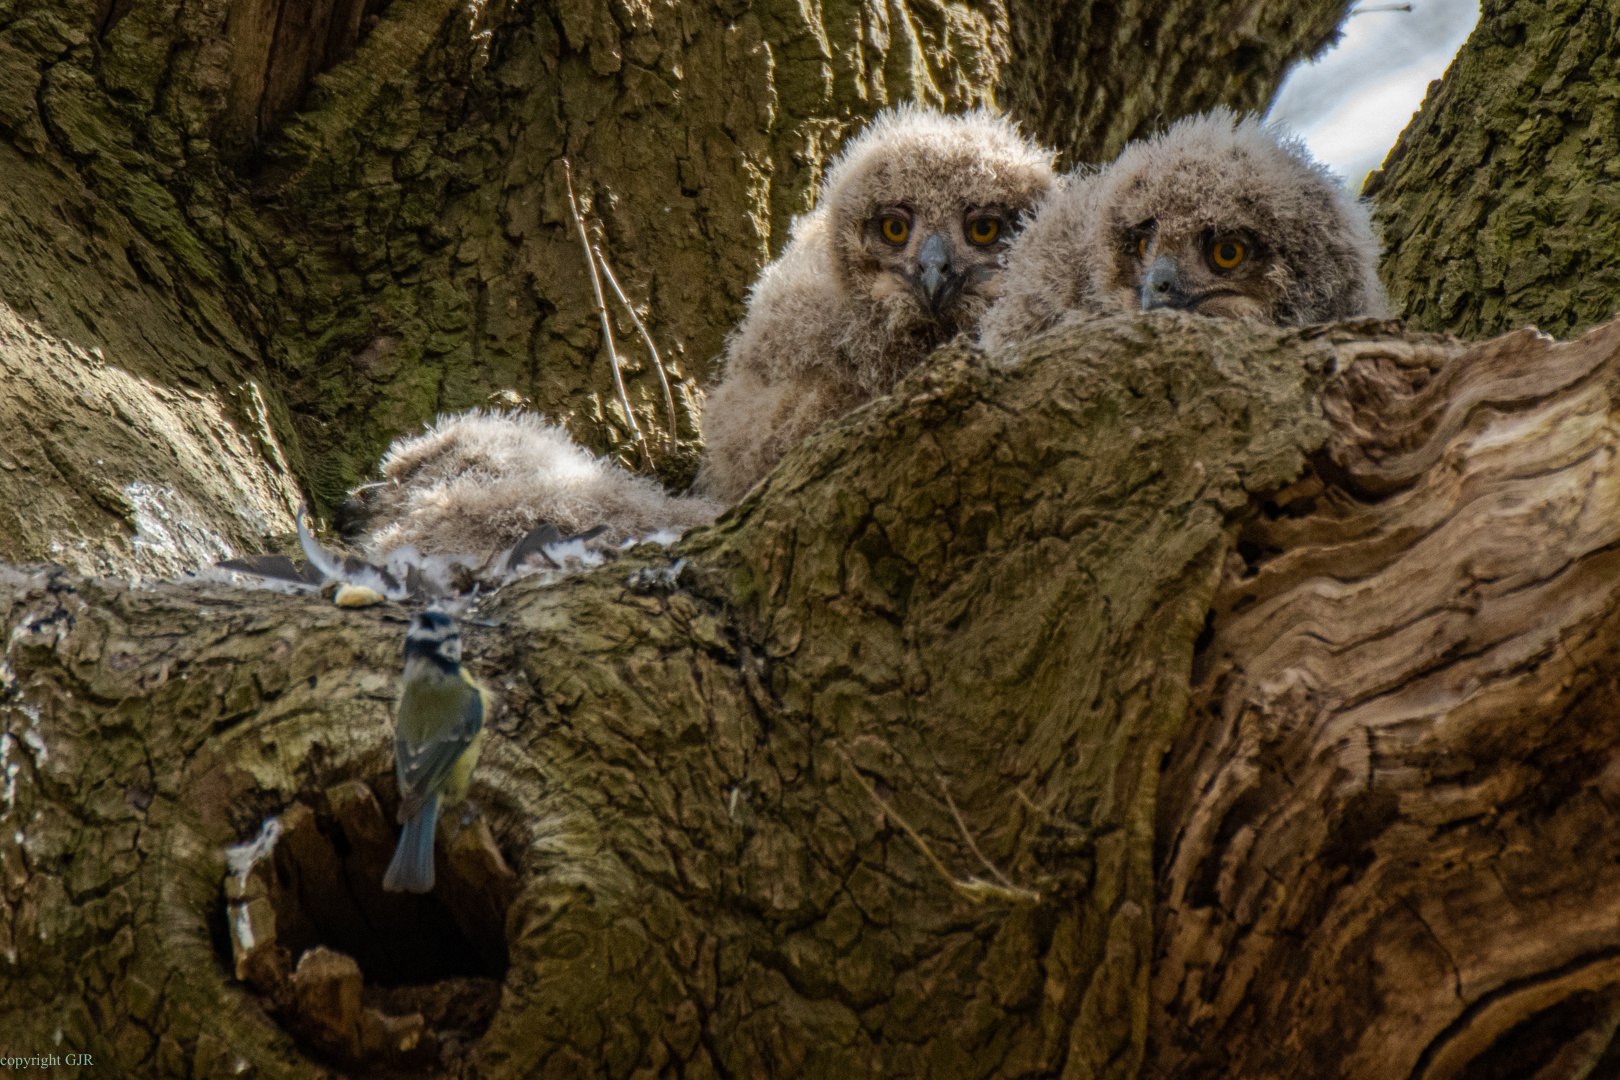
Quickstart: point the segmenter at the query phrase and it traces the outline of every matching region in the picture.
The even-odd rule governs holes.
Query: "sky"
[[[1314,156],[1346,180],[1349,190],[1359,192],[1367,172],[1378,167],[1421,104],[1430,81],[1440,78],[1478,20],[1479,0],[1409,0],[1411,11],[1366,10],[1347,19],[1341,42],[1313,63],[1302,63],[1288,75],[1268,116],[1303,136]],[[1362,0],[1359,8],[1374,9],[1391,6],[1391,0]]]

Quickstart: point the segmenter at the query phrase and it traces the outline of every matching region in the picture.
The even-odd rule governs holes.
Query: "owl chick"
[[[1302,143],[1254,119],[1219,109],[1175,123],[1165,134],[1130,144],[1115,162],[1096,173],[1066,178],[1009,250],[1002,297],[983,320],[980,342],[990,349],[1022,341],[1055,325],[1091,314],[1171,309],[1292,326],[1388,312],[1376,271],[1378,244],[1366,208],[1311,157]]]
[[[956,116],[906,105],[878,115],[829,169],[816,210],[798,220],[783,254],[766,268],[752,290],[745,319],[728,340],[722,379],[709,393],[703,417],[707,448],[698,488],[727,503],[735,502],[791,448],[822,423],[886,392],[928,353],[960,332],[975,332],[981,315],[997,294],[1001,259],[1027,212],[1053,183],[1052,154],[1020,135],[1014,123],[982,111]]]
[[[425,555],[487,555],[512,545],[540,523],[549,522],[566,535],[605,526],[604,539],[615,542],[668,529],[682,529],[710,523],[722,508],[708,499],[669,496],[656,483],[596,457],[574,443],[566,431],[533,414],[473,411],[441,418],[424,434],[397,440],[382,461],[383,482],[366,491],[370,530],[367,551],[377,558],[408,545]]]

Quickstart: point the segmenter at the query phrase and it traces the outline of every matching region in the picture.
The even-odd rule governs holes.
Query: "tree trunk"
[[[1593,1077],[1620,1074],[1620,873],[1609,808],[1620,795],[1612,744],[1620,508],[1610,465],[1620,421],[1620,323],[1562,345],[1523,331],[1473,347],[1376,322],[1290,332],[1172,316],[1107,321],[1032,344],[1013,369],[961,347],[943,350],[888,397],[821,431],[716,527],[549,587],[520,582],[485,603],[468,661],[499,695],[469,814],[441,824],[438,889],[427,899],[383,895],[376,885],[394,840],[390,729],[404,613],[204,585],[124,585],[83,574],[175,571],[288,530],[297,485],[330,505],[412,424],[511,391],[632,463],[559,173],[568,157],[593,230],[678,376],[682,451],[654,463],[678,483],[696,449],[695,392],[755,273],[847,129],[892,100],[1001,101],[1074,160],[1106,156],[1161,115],[1267,100],[1288,60],[1321,46],[1343,3],[794,6],[238,0],[0,1],[0,497],[0,557],[65,562],[72,570],[0,570],[0,1057],[54,1055],[71,1076],[364,1076]],[[1391,291],[1421,325],[1483,334],[1532,318],[1563,331],[1605,318],[1612,284],[1584,253],[1602,248],[1608,11],[1490,3],[1480,29],[1373,184],[1385,223]],[[667,427],[656,378],[630,343],[632,412],[656,445]]]
[[[1620,323],[1564,346],[1524,333],[1472,348],[1374,323],[1291,332],[1171,315],[1109,321],[1032,344],[1011,371],[963,349],[944,350],[887,397],[818,433],[716,527],[551,587],[515,584],[487,603],[468,660],[501,697],[472,796],[488,825],[444,825],[438,907],[388,907],[370,876],[391,845],[390,713],[403,613],[207,586],[122,587],[49,570],[8,574],[7,812],[0,823],[7,1053],[83,1051],[140,1075],[316,1076],[323,1061],[464,1075],[1579,1076],[1615,1032],[1617,854],[1607,824],[1618,507],[1607,467],[1620,415]],[[325,945],[361,959],[351,1010],[310,1003],[331,953],[253,965],[272,928],[284,946]],[[284,832],[270,857],[225,856],[278,814]],[[363,999],[375,1031],[411,1032],[407,1051],[354,1025]],[[331,1016],[349,1016],[349,1044],[319,1041]],[[388,952],[421,959],[414,973],[382,968]]]
[[[1040,140],[1059,149],[1064,164],[1111,162],[1129,140],[1152,134],[1174,119],[1222,104],[1239,111],[1265,112],[1291,66],[1313,57],[1338,40],[1338,28],[1352,6],[1333,0],[1246,0],[1197,4],[1160,0],[1053,0],[1046,2],[1009,2],[1011,56],[998,87],[998,100]]]
[[[1620,322],[1563,345],[1525,330],[1464,351],[1454,342],[1414,336],[1362,354],[1321,398],[1333,433],[1309,476],[1269,498],[1241,528],[1217,589],[1205,641],[1193,664],[1190,716],[1166,769],[1158,815],[1160,885],[1153,997],[1156,1075],[1288,1076],[1305,1060],[1332,1064],[1326,1075],[1378,1077],[1606,1077],[1620,1074],[1620,1045],[1611,1044],[1620,1015],[1619,843],[1611,826],[1620,784],[1614,692],[1620,677],[1620,488],[1612,462],[1620,397]]]
[[[0,296],[6,305],[0,419],[7,432],[0,491],[6,506],[61,504],[48,518],[17,510],[0,517],[0,559],[62,561],[83,572],[170,572],[289,532],[294,479],[318,507],[334,507],[371,469],[390,440],[444,411],[521,401],[567,423],[584,443],[642,469],[609,366],[563,184],[568,161],[589,224],[671,369],[679,448],[662,450],[670,424],[662,388],[634,330],[614,308],[632,412],[664,481],[681,486],[695,465],[699,393],[755,274],[782,242],[842,137],[883,105],[910,100],[963,108],[1003,98],[1018,116],[1077,160],[1108,155],[1150,123],[1218,103],[1263,105],[1291,61],[1323,47],[1348,5],[1346,0],[1248,0],[1215,8],[1192,0],[1086,3],[785,5],[425,0],[0,0],[0,246]],[[140,493],[152,491],[199,536],[171,553],[142,521]],[[214,414],[214,437],[170,420],[165,403],[176,393]]]
[[[1559,337],[1570,337],[1614,315],[1620,293],[1620,269],[1611,257],[1620,241],[1620,192],[1613,179],[1620,140],[1611,103],[1620,87],[1615,44],[1616,6],[1579,0],[1483,0],[1480,22],[1441,81],[1430,86],[1428,96],[1379,171],[1370,174],[1365,191],[1375,199],[1385,247],[1382,272],[1396,308],[1419,327],[1481,338],[1531,324]]]

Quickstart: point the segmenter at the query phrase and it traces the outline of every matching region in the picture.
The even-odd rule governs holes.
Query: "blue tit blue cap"
[[[450,615],[442,611],[430,609],[419,613],[415,616],[409,633],[413,636],[421,636],[439,639],[456,632],[455,622]]]
[[[461,654],[459,630],[454,619],[443,611],[429,610],[416,615],[405,638],[404,653],[408,660],[411,656],[430,657],[447,666],[452,666],[459,662]]]

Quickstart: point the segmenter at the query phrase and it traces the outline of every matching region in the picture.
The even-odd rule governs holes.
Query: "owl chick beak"
[[[961,291],[965,280],[965,273],[955,267],[954,251],[948,239],[942,233],[934,233],[926,238],[919,250],[917,265],[909,276],[919,296],[935,318],[953,303]]]
[[[1190,310],[1202,297],[1189,294],[1183,281],[1179,262],[1171,256],[1159,256],[1151,265],[1142,280],[1140,292],[1141,310],[1148,311],[1167,308],[1179,310]]]

